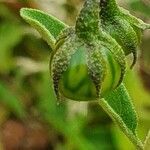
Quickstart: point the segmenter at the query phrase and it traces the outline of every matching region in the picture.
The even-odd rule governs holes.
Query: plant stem
[[[80,38],[86,39],[90,40],[94,38],[93,37],[99,33],[99,0],[86,0],[84,4],[83,8],[80,13],[78,18],[77,19],[75,28],[76,30],[76,32]]]
[[[117,8],[118,7],[116,1],[117,0],[100,0],[100,7],[107,9],[113,9],[114,7]]]
[[[102,20],[103,18],[112,16],[118,12],[118,8],[119,9],[117,4],[115,0],[100,0],[100,15]]]

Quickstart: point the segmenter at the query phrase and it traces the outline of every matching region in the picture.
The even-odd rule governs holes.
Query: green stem
[[[106,9],[111,9],[118,8],[116,1],[117,0],[100,0],[100,5],[103,9],[103,7]]]
[[[100,15],[102,18],[105,17],[111,16],[117,13],[119,9],[117,4],[116,1],[117,0],[100,0],[100,6],[101,12],[100,10]]]
[[[76,30],[77,35],[81,38],[89,40],[93,39],[93,37],[99,33],[99,0],[86,0],[84,4],[83,8],[80,13],[78,18],[77,19],[75,28]]]

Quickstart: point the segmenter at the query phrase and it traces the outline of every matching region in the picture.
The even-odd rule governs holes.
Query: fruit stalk
[[[110,13],[109,9],[110,11],[111,9],[111,13],[113,13],[117,10],[116,9],[118,9],[118,6],[115,0],[100,0],[100,8],[106,8],[104,9],[109,11],[108,13],[109,15],[111,15],[111,14],[109,14]],[[112,9],[113,7],[114,9]]]
[[[92,40],[93,38],[93,36],[97,35],[99,32],[99,0],[86,0],[84,4],[83,8],[80,13],[77,19],[75,29],[77,34],[80,38],[88,40]]]

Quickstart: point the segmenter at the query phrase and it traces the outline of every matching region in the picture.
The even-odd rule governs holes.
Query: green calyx
[[[60,35],[56,43],[55,51],[52,53],[50,65],[51,75],[53,80],[54,86],[55,91],[58,99],[61,95],[70,99],[82,101],[95,100],[104,97],[107,93],[115,88],[122,82],[125,72],[126,68],[125,55],[122,49],[114,39],[110,36],[99,29],[100,24],[99,17],[99,0],[87,0],[85,3],[83,8],[80,13],[76,23],[76,26],[63,31]]]
[[[53,16],[47,14],[41,11],[35,9],[25,8],[21,9],[20,13],[23,19],[24,19],[36,29],[40,33],[44,40],[48,43],[52,50],[50,65],[50,69],[55,91],[58,98],[61,94],[67,98],[75,100],[95,100],[102,97],[120,85],[124,77],[126,69],[126,55],[133,53],[134,57],[133,65],[135,64],[137,56],[137,50],[136,50],[139,45],[141,37],[141,31],[150,28],[150,25],[146,24],[142,21],[131,15],[129,12],[118,6],[115,0],[86,0],[84,5],[77,19],[75,27],[69,27]],[[64,31],[60,33],[64,29]]]
[[[89,44],[84,42],[85,41],[77,36],[74,29],[69,29],[72,30],[68,36],[63,39],[58,40],[56,45],[57,49],[52,53],[50,65],[51,75],[53,80],[55,92],[59,100],[60,95],[73,100],[85,101],[98,99],[102,97],[111,90],[115,88],[118,84],[121,77],[121,68],[119,63],[113,57],[112,52],[97,39],[95,42]],[[64,35],[69,31],[64,30]]]
[[[95,36],[99,34],[99,7],[98,3],[99,5],[99,0],[86,0],[84,4],[83,9],[81,10],[76,22],[75,30],[77,35],[84,40],[88,41],[88,42],[92,40],[93,42],[95,37]]]
[[[101,0],[100,3],[100,20],[101,24],[100,25],[100,29],[102,26],[103,31],[104,31],[110,35],[115,39],[122,48],[124,51],[125,55],[132,53],[134,57],[132,67],[133,67],[136,62],[137,58],[137,50],[139,46],[141,37],[141,31],[146,29],[150,28],[150,25],[146,24],[142,21],[133,16],[127,11],[123,9],[117,5],[115,0]]]

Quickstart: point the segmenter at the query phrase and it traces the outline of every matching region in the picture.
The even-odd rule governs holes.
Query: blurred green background
[[[51,86],[49,71],[49,58],[51,50],[36,31],[23,21],[19,15],[19,11],[21,7],[25,7],[38,8],[54,15],[69,25],[73,25],[84,0],[4,0],[0,0],[0,150],[128,150],[133,150],[135,149],[126,137],[98,105],[96,102],[88,103],[68,101],[69,100],[63,101],[58,105]],[[143,141],[150,127],[150,31],[145,31],[143,37],[138,61],[135,67],[132,71],[129,70],[125,79],[125,83],[131,95],[139,117],[138,134]],[[133,14],[150,23],[150,0],[119,0],[120,5],[128,9]]]

